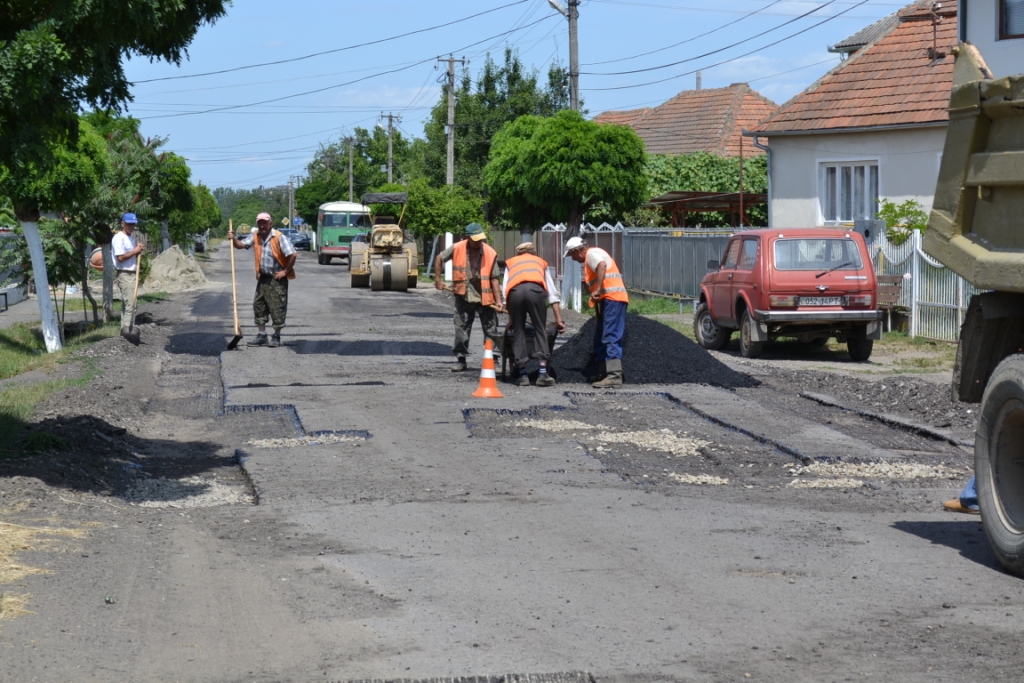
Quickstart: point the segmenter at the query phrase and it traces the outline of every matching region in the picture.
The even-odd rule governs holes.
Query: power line
[[[696,73],[699,70],[707,70],[751,55],[779,44],[813,29],[837,18],[850,11],[867,3],[869,0],[861,0],[859,3],[848,9],[844,10],[817,23],[778,40],[735,57],[728,59],[687,72],[644,83],[600,88],[590,88],[589,91],[604,91],[628,89],[647,86],[672,80]]]
[[[753,11],[739,18],[719,26],[709,31],[673,44],[647,52],[627,57],[584,64],[587,66],[591,66],[631,60],[661,52],[699,39],[713,34],[728,27],[745,20],[783,1],[781,0],[775,0],[768,5]]]
[[[836,2],[838,0],[828,0],[828,1],[811,10],[767,30],[731,44],[703,54],[670,63],[626,71],[614,72],[580,72],[586,75],[603,76],[612,76],[627,75],[664,69],[710,56],[733,48],[777,30],[796,22]]]
[[[516,1],[466,17],[430,27],[416,30],[390,37],[330,50],[323,51],[299,57],[273,61],[196,74],[174,76],[157,78],[138,81],[134,84],[139,84],[162,81],[202,77],[227,73],[256,68],[300,61],[316,57],[384,43],[454,25],[516,5],[521,4],[529,0],[516,0]]]

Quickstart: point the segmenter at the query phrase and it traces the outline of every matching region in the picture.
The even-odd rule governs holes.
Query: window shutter
[[[1024,35],[1024,0],[1002,0],[1003,36],[1019,36]]]

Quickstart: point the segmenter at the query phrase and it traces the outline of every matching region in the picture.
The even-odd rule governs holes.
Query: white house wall
[[[998,9],[998,0],[966,0],[966,40],[978,48],[993,74],[997,78],[1024,72],[1024,39],[1019,38],[999,40]],[[962,29],[959,35],[964,36]]]
[[[774,135],[768,140],[771,151],[771,219],[773,227],[807,227],[824,225],[819,203],[819,170],[825,162],[877,161],[879,168],[879,196],[897,202],[915,198],[926,212],[930,212],[945,138],[945,126],[937,127],[855,133],[810,134],[789,136]]]

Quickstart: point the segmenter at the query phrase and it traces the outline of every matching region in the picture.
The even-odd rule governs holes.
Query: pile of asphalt
[[[623,341],[623,368],[626,384],[703,384],[732,388],[757,386],[759,382],[746,374],[735,371],[713,357],[710,353],[682,334],[664,324],[636,314],[627,314],[625,335]],[[597,321],[594,317],[582,327],[580,331],[554,352],[550,361],[559,383],[582,383],[597,370],[593,362],[593,339]]]

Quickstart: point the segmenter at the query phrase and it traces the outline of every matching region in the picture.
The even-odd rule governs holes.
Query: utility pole
[[[381,118],[387,117],[388,121],[387,133],[388,135],[388,146],[387,169],[387,182],[392,184],[393,176],[393,125],[395,121],[401,122],[401,116],[390,113],[386,115],[382,113]]]
[[[446,184],[450,186],[454,185],[454,145],[455,131],[454,127],[455,121],[455,66],[456,62],[463,65],[467,62],[465,59],[456,60],[450,55],[447,60],[438,59],[438,61],[447,61],[448,65],[448,114]]]
[[[295,176],[290,176],[288,188],[289,193],[288,206],[288,223],[289,227],[292,227],[294,223],[295,206],[294,199],[294,180]]]
[[[578,8],[581,0],[567,0],[568,7],[564,6],[559,0],[548,0],[549,5],[568,19],[569,25],[569,58],[570,64],[569,68],[570,84],[570,110],[579,111],[579,73],[578,50],[578,19],[579,15]]]
[[[353,202],[353,168],[354,146],[354,137],[351,136],[346,139],[349,145],[349,161],[348,168],[349,190],[349,202]]]

